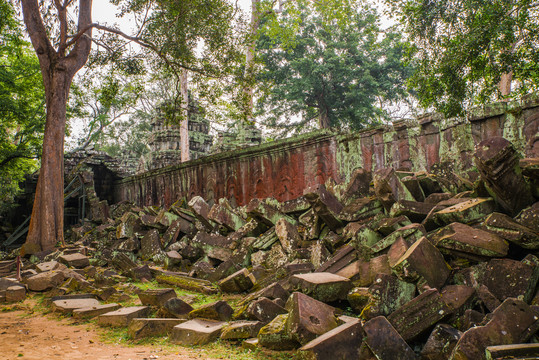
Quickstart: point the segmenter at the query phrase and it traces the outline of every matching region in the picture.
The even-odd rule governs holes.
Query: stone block
[[[82,254],[78,253],[75,253],[71,254],[67,254],[59,256],[59,260],[66,265],[73,268],[82,269],[90,265],[90,262],[88,257]]]
[[[486,325],[474,327],[466,331],[459,340],[453,352],[454,359],[486,359],[485,350],[488,346],[516,344],[527,341],[531,335],[537,331],[538,325],[539,313],[524,302],[513,298],[508,298],[491,314],[491,318]]]
[[[136,281],[142,281],[144,280],[149,281],[153,280],[153,277],[150,269],[148,265],[144,265],[142,266],[138,266],[131,269],[130,274],[132,278]]]
[[[135,318],[143,318],[148,316],[150,308],[147,306],[133,306],[131,307],[121,308],[117,310],[106,313],[98,316],[98,325],[102,326],[123,327],[127,327],[131,321]]]
[[[445,208],[434,213],[432,217],[434,222],[441,226],[456,222],[467,224],[472,224],[484,218],[495,210],[496,205],[492,198],[473,198]]]
[[[365,341],[368,347],[376,357],[379,360],[391,360],[395,359],[404,360],[416,360],[416,356],[414,352],[388,320],[382,316],[378,316],[366,322],[363,327],[366,334],[366,338]]]
[[[345,359],[359,359],[360,351],[360,346],[363,340],[365,334],[360,321],[354,320],[343,324],[323,334],[309,342],[299,349],[301,358],[308,360]]]
[[[347,278],[326,272],[316,272],[318,273],[299,274],[293,275],[290,279],[290,284],[297,290],[312,297],[317,300],[324,302],[330,302],[338,300],[345,300],[349,291],[350,291],[353,286],[351,281]]]
[[[14,285],[16,286],[12,286],[8,287],[5,291],[5,294],[6,302],[17,302],[25,300],[26,296],[26,289],[24,286]]]
[[[195,215],[196,218],[205,226],[207,230],[211,231],[213,229],[214,225],[208,218],[211,208],[201,196],[195,196],[189,201],[188,205]]]
[[[470,258],[473,260],[489,257],[503,257],[507,255],[508,249],[508,245],[506,241],[499,236],[483,230],[473,228],[467,225],[459,223],[453,223],[440,229],[436,232],[429,236],[429,240],[444,253],[453,254],[460,257]]]
[[[498,213],[495,212],[489,215],[484,222],[484,226],[488,231],[493,232],[506,240],[511,242],[523,248],[528,249],[535,250],[539,249],[539,231],[528,227],[515,221],[510,217],[504,214]],[[523,223],[527,225],[529,223]]]
[[[520,155],[509,141],[501,137],[490,137],[477,144],[474,156],[475,163],[478,171],[489,193],[493,196],[497,204],[501,206],[509,215],[513,216],[517,215],[520,210],[533,203],[533,196],[522,174],[519,164]]]
[[[25,280],[29,290],[34,291],[40,292],[52,289],[60,285],[64,281],[65,277],[62,271],[55,270],[43,272],[28,278]]]
[[[439,250],[425,237],[423,237],[415,242],[401,257],[392,268],[393,273],[403,280],[414,281],[421,279],[425,279],[426,283],[433,288],[441,289],[450,274],[449,268]]]
[[[231,319],[234,311],[226,301],[221,300],[203,305],[189,313],[189,319],[200,318],[214,320],[227,321]]]
[[[344,245],[337,250],[330,259],[324,262],[321,266],[316,269],[316,272],[328,272],[334,274],[341,270],[355,261],[357,257],[357,252],[352,246],[348,245]]]
[[[221,335],[221,339],[226,340],[237,340],[253,338],[257,336],[264,323],[257,321],[235,321],[227,324],[223,329]]]
[[[413,222],[419,223],[423,221],[429,214],[436,205],[431,203],[412,201],[405,200],[401,200],[393,204],[389,212],[389,216],[394,217],[405,216]]]
[[[539,344],[535,343],[530,344],[516,344],[500,345],[490,346],[486,348],[486,360],[511,359],[518,360],[535,359],[539,359]]]
[[[475,294],[475,289],[469,286],[463,285],[448,285],[443,288],[441,292],[442,300],[446,303],[449,308],[450,313],[459,316],[463,314],[466,310],[473,308],[476,297]]]
[[[168,316],[166,317],[186,318],[191,311],[193,311],[193,307],[185,301],[181,299],[175,297],[168,300],[164,303],[162,307],[162,311]]]
[[[416,292],[416,288],[414,284],[399,280],[397,277],[385,274],[377,274],[373,283],[368,289],[370,296],[370,301],[368,305],[368,310],[365,315],[370,315],[367,317],[372,318],[379,315],[387,316],[397,309],[404,305],[413,299]]]
[[[357,313],[361,313],[365,307],[371,300],[371,293],[369,292],[369,288],[365,287],[354,287],[348,294],[347,299],[350,304],[351,308]]]
[[[287,290],[284,289],[282,285],[277,282],[275,282],[256,292],[246,296],[245,298],[240,301],[239,305],[242,306],[252,301],[261,297],[265,297],[269,299],[281,299],[286,302],[290,294]]]
[[[424,292],[390,314],[387,318],[395,328],[405,341],[409,341],[424,333],[433,327],[437,322],[441,320],[449,314],[449,308],[442,299],[440,294],[436,289],[431,289]]]
[[[286,304],[286,309],[290,312],[286,321],[286,329],[288,333],[293,338],[301,344],[304,345],[318,336],[338,326],[334,308],[326,304],[299,292],[296,292],[291,295]]]
[[[244,268],[223,279],[219,281],[218,285],[221,291],[231,293],[240,293],[251,289],[256,281],[252,275],[250,274],[248,270]]]
[[[87,307],[75,309],[73,311],[73,317],[81,319],[84,318],[93,318],[100,315],[113,311],[120,309],[120,305],[115,303],[111,303],[109,304],[103,304]]]
[[[248,215],[259,220],[270,227],[275,225],[280,218],[285,218],[291,223],[295,225],[297,224],[297,221],[292,217],[285,214],[278,209],[278,204],[274,199],[269,200],[267,199],[263,200],[259,199],[252,199],[247,206],[246,211]]]
[[[262,346],[274,350],[291,350],[300,347],[299,342],[287,331],[286,326],[288,314],[279,315],[268,324],[261,328],[258,334],[258,343]]]
[[[202,279],[193,278],[182,273],[168,272],[168,271],[156,276],[157,282],[175,286],[185,290],[200,292],[206,294],[214,294],[218,292],[217,288],[210,282]]]
[[[95,299],[89,298],[85,298],[81,299],[72,299],[56,300],[52,302],[52,309],[59,312],[66,313],[70,313],[77,309],[93,307],[100,305],[99,301]]]
[[[184,346],[203,345],[218,339],[225,323],[220,321],[216,321],[200,319],[193,319],[178,325],[174,326],[170,335],[170,340],[172,343]]]
[[[363,198],[353,199],[346,204],[338,215],[338,219],[342,221],[354,222],[357,221],[364,221],[377,215],[383,213],[384,209],[380,201],[374,197],[367,197]]]
[[[37,272],[46,272],[54,270],[61,270],[66,268],[67,267],[63,264],[59,263],[58,261],[54,260],[50,261],[39,263],[35,265],[35,268]]]
[[[274,319],[278,315],[286,313],[286,309],[265,297],[262,297],[250,303],[247,309],[247,314],[250,319],[257,320],[262,322],[267,323]]]
[[[171,288],[166,288],[162,289],[148,289],[138,294],[138,296],[142,304],[142,305],[157,306],[163,306],[170,299],[177,297],[176,292]]]
[[[433,330],[421,352],[421,358],[427,360],[444,360],[449,359],[452,351],[462,335],[460,331],[446,324],[438,324]]]
[[[239,215],[230,208],[227,207],[220,204],[214,204],[208,214],[208,219],[209,219],[225,227],[231,231],[236,231],[245,225],[246,221]]]
[[[161,242],[158,230],[156,229],[151,229],[142,237],[141,242],[141,248],[140,255],[143,260],[154,260],[154,261],[159,259],[164,260],[164,253],[161,247]]]
[[[373,253],[377,253],[391,246],[397,239],[402,238],[406,241],[407,244],[412,245],[416,241],[422,237],[426,235],[426,231],[422,224],[413,223],[398,229],[375,244],[370,247]]]
[[[131,339],[138,339],[147,337],[160,336],[164,336],[170,333],[175,326],[180,324],[186,322],[186,320],[174,318],[135,318],[129,323],[128,328],[128,333]]]
[[[285,218],[281,218],[276,222],[275,227],[275,231],[278,238],[284,250],[289,254],[290,254],[298,247],[302,240],[302,238],[299,233],[296,226]]]
[[[316,187],[310,188],[304,190],[304,196],[311,204],[314,212],[317,214],[321,221],[325,223],[332,231],[336,231],[344,226],[338,217],[343,208],[343,206],[337,198],[327,190],[324,185],[317,185]]]
[[[487,264],[481,281],[496,298],[502,301],[510,297],[521,298],[526,302],[530,302],[535,293],[535,289],[539,276],[539,267],[525,264],[521,262],[509,259],[492,259]]]

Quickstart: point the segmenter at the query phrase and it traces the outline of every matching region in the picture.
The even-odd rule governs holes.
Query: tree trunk
[[[511,92],[511,88],[513,73],[511,70],[510,72],[501,74],[501,78],[499,83],[498,85],[500,92],[503,97],[509,96]]]
[[[180,137],[181,159],[182,163],[190,160],[189,137],[188,123],[189,119],[189,112],[188,89],[188,71],[183,68],[181,75],[180,82],[181,104],[181,111],[182,115],[180,125]]]
[[[22,254],[33,254],[37,252],[52,249],[58,241],[63,243],[64,210],[63,191],[64,181],[63,160],[66,117],[67,93],[66,89],[70,88],[72,77],[65,71],[57,68],[52,71],[50,78],[44,80],[49,82],[46,86],[46,98],[47,112],[42,154],[41,167],[39,175],[28,234],[26,242],[21,250]]]
[[[253,110],[254,106],[253,97],[253,86],[255,47],[255,37],[258,30],[259,22],[258,8],[259,0],[252,0],[252,7],[250,31],[251,38],[247,48],[246,55],[245,77],[247,82],[243,92],[244,93],[245,109],[245,117],[247,121],[253,121]]]
[[[321,108],[320,106],[319,119],[319,123],[320,129],[326,129],[330,128],[330,120],[328,111],[326,107],[322,106]]]

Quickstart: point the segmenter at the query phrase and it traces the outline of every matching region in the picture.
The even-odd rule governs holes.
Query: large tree
[[[57,242],[63,242],[63,160],[66,119],[66,108],[70,86],[74,76],[87,62],[93,40],[116,54],[121,46],[107,44],[115,35],[134,42],[157,55],[157,62],[175,70],[173,74],[180,74],[183,68],[217,77],[220,72],[233,66],[236,54],[229,38],[235,10],[226,0],[183,0],[167,1],[135,0],[115,3],[121,5],[122,13],[136,13],[139,28],[133,36],[118,30],[91,21],[92,0],[58,0],[38,2],[38,0],[21,0],[24,21],[27,31],[39,60],[44,85],[47,112],[43,146],[43,156],[28,235],[21,253],[34,253],[52,248]],[[104,31],[93,39],[93,29]],[[197,54],[197,46],[203,42],[202,54]],[[78,14],[76,24],[72,14]]]
[[[411,85],[417,92],[422,105],[426,107],[433,107],[449,116],[461,114],[468,106],[508,98],[513,90],[513,95],[525,94],[539,88],[539,2],[531,0],[442,0],[438,1],[418,0],[386,0],[391,13],[397,17],[403,25],[410,42],[410,60],[417,64],[417,71],[413,77]]]
[[[360,128],[369,123],[378,121],[386,115],[379,103],[386,101],[392,101],[404,94],[408,70],[400,60],[404,51],[398,35],[390,31],[381,31],[376,11],[363,1],[322,1],[300,0],[283,4],[283,13],[265,11],[266,17],[262,19],[261,32],[258,42],[258,53],[263,63],[259,78],[267,87],[260,99],[261,109],[268,117],[270,126],[299,127],[316,119],[320,128],[342,126],[350,128]],[[300,122],[290,123],[289,119],[295,116],[302,117]],[[286,123],[281,122],[286,117]]]

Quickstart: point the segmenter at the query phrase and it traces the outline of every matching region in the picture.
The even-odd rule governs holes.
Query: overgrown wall
[[[115,184],[115,201],[127,200],[142,205],[161,205],[168,206],[183,196],[201,195],[210,202],[225,196],[235,205],[244,205],[254,198],[274,197],[280,201],[292,199],[302,195],[304,189],[332,178],[338,182],[347,180],[355,168],[377,169],[390,166],[395,168],[415,171],[431,169],[433,165],[441,163],[463,175],[473,169],[473,151],[476,144],[485,139],[494,136],[502,136],[511,141],[525,157],[539,157],[539,98],[535,96],[519,102],[494,104],[472,111],[468,118],[445,119],[434,114],[413,120],[406,120],[350,134],[336,134],[326,131],[322,131],[233,152],[222,153],[179,165],[153,171],[125,179]]]

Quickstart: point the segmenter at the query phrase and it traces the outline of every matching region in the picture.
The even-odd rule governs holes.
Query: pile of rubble
[[[110,209],[111,220],[98,226],[85,225],[74,229],[72,246],[46,255],[43,262],[22,267],[22,283],[10,277],[0,278],[0,299],[14,301],[24,298],[26,291],[48,291],[53,305],[59,311],[72,312],[75,317],[98,317],[99,325],[128,326],[132,338],[168,334],[171,342],[183,345],[200,345],[219,339],[243,342],[243,346],[297,351],[304,359],[436,359],[527,358],[539,356],[539,294],[536,290],[539,277],[539,192],[539,158],[520,160],[509,141],[495,137],[478,145],[475,156],[478,178],[474,184],[440,167],[434,174],[381,169],[374,174],[358,169],[347,184],[328,183],[307,190],[301,198],[280,203],[272,199],[253,199],[247,206],[234,208],[224,198],[211,206],[198,196],[186,203],[178,202],[168,209],[117,204]],[[209,294],[221,292],[245,294],[234,307],[222,300],[193,309],[188,299],[177,298],[174,287]],[[129,283],[129,278],[140,281],[155,280],[166,288],[141,291]],[[121,308],[117,303],[136,291],[143,306]]]

